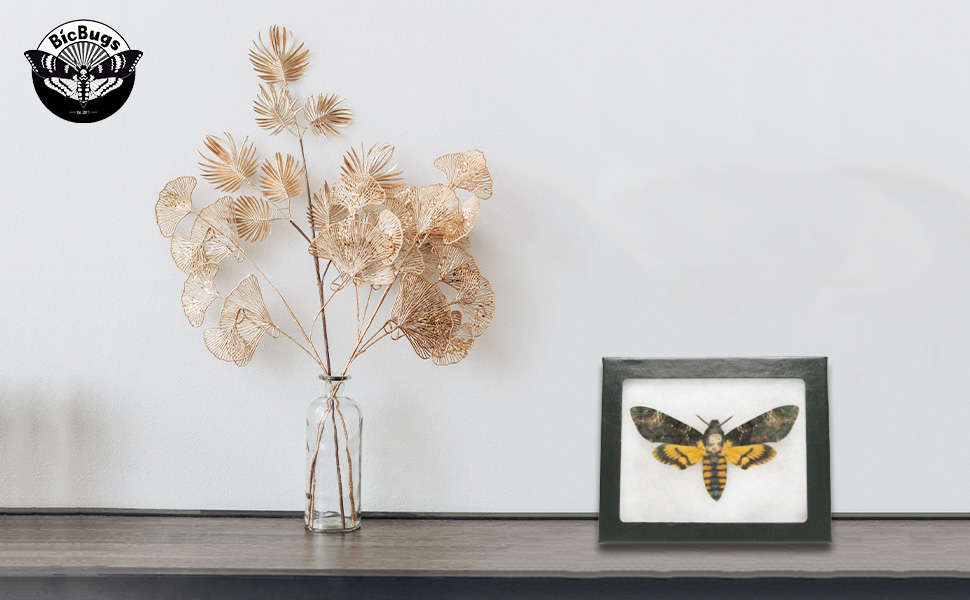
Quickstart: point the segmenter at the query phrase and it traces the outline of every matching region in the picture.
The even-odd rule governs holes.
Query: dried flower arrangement
[[[283,27],[270,28],[267,46],[260,37],[248,55],[262,84],[254,104],[257,124],[274,136],[285,132],[297,138],[300,156],[280,153],[261,161],[248,137],[239,142],[229,134],[207,137],[200,167],[204,179],[226,195],[196,211],[192,197],[198,180],[184,175],[166,183],[154,208],[161,235],[171,239],[171,256],[187,277],[182,292],[183,311],[193,327],[201,327],[208,307],[219,298],[224,300],[217,324],[202,331],[205,345],[216,358],[243,366],[249,363],[264,334],[288,339],[306,353],[327,376],[344,376],[354,361],[381,340],[407,338],[417,355],[438,365],[450,365],[465,358],[494,315],[494,292],[469,252],[468,235],[479,214],[480,202],[492,196],[491,180],[483,154],[479,150],[443,155],[433,165],[443,172],[447,183],[413,187],[403,183],[402,173],[390,165],[395,148],[385,144],[346,153],[338,180],[312,194],[303,141],[308,132],[327,139],[351,122],[351,112],[336,95],[316,94],[299,104],[289,86],[303,76],[309,64],[308,51]],[[299,319],[279,290],[247,254],[242,244],[265,241],[274,222],[288,222],[314,263],[320,307],[308,326]],[[327,307],[338,292],[353,289],[356,295],[357,337],[345,362],[338,370],[332,366],[327,326]],[[231,255],[238,262],[247,261],[256,274],[247,275],[228,295],[222,296],[215,284],[220,262]],[[269,314],[263,299],[260,279],[276,293],[287,311],[289,331]],[[306,200],[306,226],[294,221],[294,203]],[[391,291],[396,288],[396,297],[382,322],[377,319]],[[187,238],[175,232],[187,216],[193,215]],[[322,353],[312,338],[318,319]],[[314,462],[321,445],[317,434]],[[460,202],[459,191],[469,197]],[[379,296],[372,309],[372,296]]]

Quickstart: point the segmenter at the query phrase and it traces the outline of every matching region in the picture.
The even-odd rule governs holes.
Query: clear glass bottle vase
[[[355,401],[345,395],[348,377],[336,377],[321,375],[320,379],[326,383],[326,393],[311,403],[307,415],[307,481],[305,523],[307,529],[317,532],[349,532],[359,528],[361,511],[360,493],[361,487],[360,469],[362,416],[359,406]]]

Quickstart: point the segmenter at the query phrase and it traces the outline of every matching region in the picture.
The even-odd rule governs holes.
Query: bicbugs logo
[[[39,99],[55,115],[71,122],[88,123],[103,120],[118,111],[128,99],[134,85],[136,66],[143,52],[131,49],[120,33],[103,23],[87,20],[77,20],[60,25],[47,34],[36,49],[26,51],[25,55],[33,72],[33,84]]]

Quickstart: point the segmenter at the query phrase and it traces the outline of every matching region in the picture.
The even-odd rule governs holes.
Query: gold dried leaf
[[[362,207],[369,204],[379,204],[385,201],[385,193],[378,181],[369,175],[353,174],[344,174],[336,185],[332,188],[328,199],[345,205],[350,214],[354,214]]]
[[[495,295],[489,281],[480,274],[477,270],[472,272],[466,270],[454,304],[461,309],[470,326],[472,335],[476,337],[482,334],[490,324],[495,311]]]
[[[391,242],[392,249],[384,260],[384,263],[390,265],[397,256],[401,248],[403,240],[403,234],[402,225],[399,219],[389,210],[383,210],[378,216],[374,225],[377,230],[382,232]]]
[[[199,152],[203,159],[199,164],[201,168],[203,177],[218,189],[229,192],[234,192],[240,188],[242,184],[251,178],[256,174],[258,163],[254,146],[245,138],[238,149],[231,134],[225,133],[227,142],[213,136],[207,136],[205,142],[206,147],[213,156],[209,157]]]
[[[334,223],[321,230],[309,248],[310,253],[319,258],[332,261],[340,275],[333,285],[336,290],[350,283],[358,286],[366,284],[375,285],[387,285],[394,281],[395,274],[390,265],[400,248],[400,224],[395,228],[391,220],[396,219],[393,214],[387,213],[388,217],[383,228],[357,219],[348,219]]]
[[[394,171],[396,165],[388,167],[389,162],[393,158],[394,146],[386,145],[375,145],[365,152],[362,144],[360,155],[356,149],[352,149],[345,155],[342,170],[342,175],[367,175],[374,179],[386,192],[391,190],[401,182],[402,171]]]
[[[257,198],[250,196],[243,196],[237,199],[233,200],[232,207],[236,230],[242,239],[252,242],[260,241],[269,235],[275,209],[266,201],[261,198]]]
[[[161,233],[165,237],[171,237],[182,219],[192,212],[192,193],[198,181],[192,176],[183,176],[168,182],[160,193],[155,208],[157,223]]]
[[[239,312],[246,312],[245,319],[259,325],[262,330],[269,333],[273,337],[277,337],[280,333],[273,323],[263,300],[259,284],[255,275],[250,274],[241,281],[237,286],[227,297],[220,316],[220,325],[225,326],[236,324],[240,321]]]
[[[266,86],[260,85],[260,93],[254,104],[254,111],[258,115],[255,120],[259,126],[270,131],[270,135],[276,135],[283,131],[297,127],[295,101],[286,88],[278,88],[271,85]]]
[[[180,235],[173,235],[171,239],[171,254],[173,259],[180,270],[188,274],[194,273],[204,265],[209,263],[202,246],[202,242],[194,242]]]
[[[262,167],[262,175],[259,183],[261,192],[270,200],[279,205],[285,205],[288,211],[290,197],[299,196],[304,190],[304,173],[303,168],[293,155],[286,154],[285,160],[279,152],[275,154],[275,163],[267,158]]]
[[[467,236],[477,220],[480,208],[480,202],[478,197],[473,196],[461,206],[459,218],[452,223],[451,231],[443,236],[445,243],[452,244],[461,239]]]
[[[461,289],[463,282],[479,273],[478,268],[472,256],[466,250],[450,245],[439,245],[434,247],[434,252],[437,257],[437,267],[440,281],[456,289]]]
[[[389,210],[397,216],[401,223],[404,236],[405,244],[413,240],[417,235],[417,230],[416,221],[413,209],[407,202],[406,197],[396,193],[400,188],[397,188],[394,194],[389,194],[385,196],[384,207]],[[406,188],[411,186],[400,186]]]
[[[396,259],[394,264],[395,270],[401,273],[409,273],[414,275],[423,276],[428,272],[427,265],[423,254],[418,248],[413,248],[409,250],[404,248]]]
[[[254,41],[254,47],[249,54],[252,65],[258,76],[266,82],[276,84],[284,84],[298,80],[303,74],[309,63],[308,56],[309,51],[303,49],[303,43],[295,47],[291,39],[289,31],[285,28],[272,26],[269,31],[269,48],[264,44],[260,35],[258,41]]]
[[[319,94],[309,98],[304,104],[303,110],[309,126],[316,135],[327,137],[328,135],[336,137],[339,133],[336,128],[348,125],[351,120],[351,112],[349,108],[339,106],[344,100],[339,98],[334,94],[327,95]]]
[[[484,154],[478,150],[470,150],[465,152],[445,155],[440,157],[434,161],[434,166],[444,172],[450,187],[462,189],[469,191],[481,200],[488,199],[492,194],[492,181],[486,165]]]
[[[219,293],[214,283],[214,279],[218,271],[218,265],[214,263],[206,263],[189,274],[183,287],[182,302],[184,313],[193,327],[201,327],[207,307],[218,297]]]
[[[208,350],[217,358],[224,361],[234,361],[240,366],[245,366],[254,352],[254,348],[250,348],[245,342],[237,329],[233,326],[227,327],[218,326],[205,329],[203,333],[203,339]]]
[[[418,356],[427,359],[436,353],[443,356],[453,329],[453,318],[444,295],[437,286],[418,276],[406,273],[402,278],[389,320],[397,325],[403,336],[407,337]]]
[[[469,324],[461,324],[462,314],[458,311],[452,311],[453,323],[453,328],[452,333],[445,345],[432,355],[432,360],[436,366],[446,366],[459,362],[469,354],[471,349],[474,344],[475,339],[471,332],[471,328]]]
[[[241,247],[232,207],[233,201],[231,197],[225,196],[203,208],[194,222],[190,235],[189,240],[202,245],[206,258],[206,262],[212,262],[219,263],[226,256],[231,254],[237,261],[242,261],[244,255]]]
[[[331,224],[349,218],[351,214],[346,206],[338,201],[333,196],[333,191],[325,181],[323,190],[314,193],[308,207],[308,211],[307,215],[313,231],[321,231]]]
[[[452,189],[441,184],[433,185],[414,188],[414,192],[411,196],[410,202],[415,214],[416,226],[418,235],[451,235],[455,229],[455,224],[461,220],[461,215],[458,198]]]
[[[268,333],[273,337],[279,337],[279,329],[273,323],[265,306],[257,280],[254,275],[248,275],[227,297],[221,312],[219,326],[206,329],[204,333],[204,339],[207,347],[216,357],[226,361],[233,361],[239,366],[245,366],[251,359],[256,347],[264,334]]]

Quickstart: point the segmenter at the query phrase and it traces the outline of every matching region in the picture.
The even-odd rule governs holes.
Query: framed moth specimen
[[[827,358],[642,359],[604,358],[599,542],[741,541],[746,542],[825,542],[831,540],[827,379]]]

